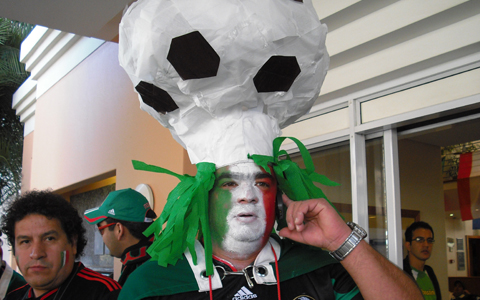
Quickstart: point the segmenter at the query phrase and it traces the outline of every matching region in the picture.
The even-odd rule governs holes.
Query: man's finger
[[[291,203],[295,202],[290,199],[289,198],[286,194],[283,194],[282,197],[283,203],[288,207]]]
[[[284,203],[287,207],[286,214],[286,219],[287,225],[290,230],[294,230],[295,227],[294,222],[294,211],[293,207],[294,201],[290,200],[286,194],[282,194],[282,199]]]

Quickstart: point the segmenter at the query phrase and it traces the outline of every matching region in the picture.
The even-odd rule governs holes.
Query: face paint
[[[69,252],[66,250],[65,250],[61,252],[61,256],[60,261],[61,259],[60,266],[62,268],[68,263],[69,259]]]
[[[268,234],[272,228],[274,220],[274,206],[276,191],[276,180],[252,162],[232,165],[217,170],[217,179],[210,195],[210,203],[209,212],[212,235],[212,242],[227,251],[248,255],[259,249],[268,238]]]

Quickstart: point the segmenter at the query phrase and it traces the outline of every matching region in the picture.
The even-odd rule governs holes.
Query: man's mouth
[[[249,223],[254,221],[257,219],[257,215],[253,213],[240,213],[234,217],[236,218],[235,219],[240,222],[245,223]]]
[[[39,272],[47,269],[47,267],[42,265],[35,265],[28,267],[29,270],[35,272]]]

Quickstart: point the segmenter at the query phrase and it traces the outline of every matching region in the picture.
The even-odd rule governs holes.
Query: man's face
[[[275,218],[275,200],[277,189],[276,179],[252,162],[246,162],[219,168],[216,172],[216,180],[209,199],[209,213],[212,242],[227,251],[237,252],[250,250],[254,251],[259,249],[238,249],[239,245],[253,245],[257,247],[266,241],[273,226]]]
[[[432,233],[429,229],[419,228],[412,232],[412,243],[407,242],[406,245],[408,251],[410,256],[411,255],[415,258],[422,261],[426,261],[430,258],[433,246],[433,243],[428,243],[427,239],[434,238]],[[424,241],[422,242],[417,242],[415,239],[419,237],[423,237]]]
[[[113,230],[109,230],[112,228],[117,227],[116,223],[111,223],[109,224],[105,221],[101,221],[103,222],[98,223],[98,228],[100,228],[107,225],[112,225],[99,230],[99,231],[102,236],[103,241],[109,250],[111,255],[115,257],[120,258],[123,253],[123,249],[119,249],[122,247],[118,244],[118,240],[115,235],[114,231],[116,228]]]
[[[58,219],[49,219],[43,215],[35,214],[31,214],[26,216],[15,224],[15,256],[19,267],[25,279],[32,287],[37,297],[48,291],[61,285],[73,270],[75,256],[77,252],[76,244],[76,240],[71,244]]]

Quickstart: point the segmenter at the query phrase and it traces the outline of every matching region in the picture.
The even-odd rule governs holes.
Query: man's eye
[[[223,187],[236,187],[237,185],[237,183],[232,181],[227,182],[222,183],[221,187],[222,186]]]
[[[21,240],[17,243],[20,245],[24,245],[29,243],[29,240]]]
[[[51,236],[49,236],[45,238],[45,240],[50,241],[54,241],[55,239],[55,237]]]
[[[257,187],[258,186],[267,188],[271,186],[266,182],[256,182]]]

